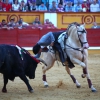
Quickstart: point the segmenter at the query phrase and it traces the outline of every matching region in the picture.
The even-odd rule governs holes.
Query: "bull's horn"
[[[37,58],[37,60],[38,60],[47,66],[46,62],[42,59],[41,58]]]

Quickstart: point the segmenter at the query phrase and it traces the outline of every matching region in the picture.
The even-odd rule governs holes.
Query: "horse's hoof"
[[[75,86],[78,88],[82,87],[79,85],[80,86]]]
[[[35,92],[34,91],[33,89],[28,91],[31,93]]]
[[[84,78],[86,77],[82,74],[81,77]]]
[[[7,93],[7,90],[6,89],[2,89],[3,94],[4,93]]]
[[[44,87],[46,88],[50,86],[46,85]]]
[[[97,90],[92,90],[92,92],[97,92]]]

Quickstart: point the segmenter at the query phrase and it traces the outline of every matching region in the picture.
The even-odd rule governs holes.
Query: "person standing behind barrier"
[[[72,7],[72,2],[69,1],[69,3],[68,1],[64,7],[65,12],[74,12],[73,5]]]
[[[3,5],[3,11],[11,11],[12,7],[11,4],[8,3],[8,0],[6,0],[6,1]]]
[[[100,11],[100,7],[99,2],[98,4],[96,0],[93,0],[93,2],[90,6],[90,12],[99,12]]]
[[[12,11],[19,11],[20,6],[18,2],[18,0],[15,0],[14,3],[13,5],[12,3]]]
[[[94,22],[93,21],[93,26],[90,28],[95,29],[100,29],[100,26],[96,24],[98,23]]]
[[[47,11],[47,8],[44,4],[44,2],[43,3],[42,1],[40,6],[39,4],[38,11]]]
[[[8,27],[12,29],[16,27],[16,23],[14,21],[16,20],[13,18],[9,20],[11,21],[8,23]]]
[[[87,0],[84,0],[82,4],[83,13],[84,12],[90,12],[90,6]]]
[[[75,11],[76,12],[82,12],[82,6],[79,1],[78,3],[74,5]]]
[[[40,24],[41,24],[41,23],[38,17],[36,17],[32,24],[33,24],[33,25],[37,23]]]
[[[64,9],[62,4],[60,3],[59,2],[57,9],[58,12],[64,12]]]
[[[52,1],[52,4],[50,4],[49,9],[49,11],[54,12],[58,11],[57,10],[57,5],[55,1]]]
[[[22,0],[20,4],[20,9],[19,7],[20,11],[25,12],[26,12],[27,8],[26,10],[26,5],[24,1],[25,0]]]

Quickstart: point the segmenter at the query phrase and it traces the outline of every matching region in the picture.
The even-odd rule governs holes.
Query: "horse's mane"
[[[67,34],[70,35],[71,31],[74,30],[75,30],[76,26],[80,26],[81,25],[76,22],[72,22],[74,23],[69,24],[67,30]]]

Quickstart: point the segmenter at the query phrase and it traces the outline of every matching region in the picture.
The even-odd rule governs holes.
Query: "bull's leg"
[[[25,82],[25,83],[30,93],[33,93],[34,92],[32,88],[29,83],[28,79],[26,78],[25,74],[22,74],[18,76]]]
[[[65,68],[67,72],[70,76],[74,83],[76,84],[77,88],[80,88],[81,86],[79,82],[78,82],[74,76],[75,75],[72,75],[69,68],[68,67],[67,65]]]
[[[7,76],[3,74],[4,84],[3,89],[2,87],[2,92],[5,93],[7,93],[6,84],[7,86],[8,80]]]

